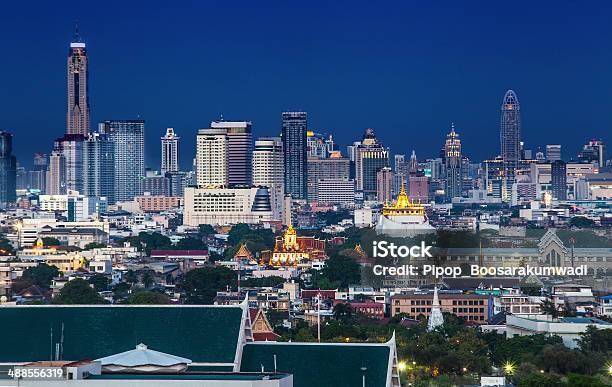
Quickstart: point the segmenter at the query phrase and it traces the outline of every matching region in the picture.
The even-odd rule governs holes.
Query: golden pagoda
[[[397,199],[394,203],[384,205],[376,227],[377,233],[400,237],[408,237],[420,234],[435,232],[435,227],[431,226],[427,217],[424,206],[419,202],[411,201],[406,193],[403,178],[401,188]]]
[[[425,216],[425,208],[419,203],[410,200],[405,190],[404,181],[403,176],[402,179],[401,189],[397,199],[394,204],[388,205],[388,204],[383,207],[382,214],[387,217],[402,216]]]

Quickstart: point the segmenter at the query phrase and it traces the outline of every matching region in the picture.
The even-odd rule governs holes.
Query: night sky
[[[90,59],[90,95],[93,130],[99,120],[141,118],[147,121],[146,145],[147,167],[159,168],[159,138],[167,127],[174,127],[181,137],[181,164],[186,170],[193,156],[196,131],[218,117],[253,121],[254,137],[279,134],[281,111],[299,109],[308,111],[310,129],[334,134],[344,153],[347,144],[360,138],[365,128],[373,127],[380,140],[395,153],[409,153],[415,148],[420,159],[437,155],[452,120],[461,136],[465,155],[479,160],[499,154],[499,109],[505,89],[514,88],[521,103],[524,141],[532,150],[547,143],[562,143],[564,159],[574,155],[586,140],[597,137],[612,144],[612,2],[576,2],[410,1],[384,2],[338,1],[268,1],[135,2],[35,1],[5,3],[0,12],[0,42],[3,54],[0,63],[0,128],[14,133],[17,156],[23,164],[30,165],[33,151],[50,152],[53,140],[65,131],[66,99],[66,58],[75,20],[79,21]]]

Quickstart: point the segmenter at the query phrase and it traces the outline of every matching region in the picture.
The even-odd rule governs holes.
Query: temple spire
[[[431,312],[428,322],[428,331],[433,331],[444,323],[442,312],[441,313],[437,284],[434,288],[434,294],[432,303]]]

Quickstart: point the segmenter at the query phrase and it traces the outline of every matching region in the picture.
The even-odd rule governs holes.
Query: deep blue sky
[[[515,0],[510,2],[344,1],[320,2],[312,1],[219,1],[139,2],[33,1],[4,3],[0,17],[0,42],[3,54],[0,63],[0,128],[14,132],[17,154],[24,164],[29,164],[33,151],[49,151],[53,140],[65,131],[66,98],[65,75],[66,57],[75,19],[89,48],[92,128],[102,119],[143,118],[147,121],[147,166],[159,166],[159,138],[166,126],[173,126],[182,137],[182,165],[184,169],[193,155],[196,130],[218,117],[253,120],[255,136],[278,135],[282,110],[303,109],[309,113],[309,126],[314,130],[332,132],[343,147],[361,136],[366,127],[373,127],[383,143],[392,147],[392,153],[409,153],[414,148],[421,159],[436,155],[453,120],[463,140],[464,152],[476,160],[499,154],[499,108],[505,89],[514,88],[522,107],[523,137],[529,147],[558,142],[563,144],[564,157],[570,157],[589,138],[602,137],[609,145],[612,141],[612,5],[601,2],[540,2]]]

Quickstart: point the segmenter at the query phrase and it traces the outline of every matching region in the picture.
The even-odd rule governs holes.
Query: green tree
[[[51,237],[43,237],[42,240],[43,244],[45,247],[54,246],[60,246],[61,244],[61,243],[57,238]]]
[[[552,300],[550,299],[544,299],[540,304],[540,308],[542,312],[542,314],[550,315],[554,318],[558,318],[559,314],[559,312],[556,306]]]
[[[610,385],[603,382],[603,381],[596,377],[586,375],[574,374],[569,374],[567,377],[567,387],[605,387]]]
[[[136,274],[133,270],[129,269],[123,276],[123,280],[132,285],[138,282],[138,278]]]
[[[586,331],[580,334],[580,338],[578,342],[580,349],[585,352],[604,352],[602,353],[612,352],[612,329],[598,329],[594,326],[588,326]]]
[[[322,270],[322,275],[330,281],[333,282],[337,281],[343,289],[351,285],[359,284],[361,280],[361,267],[354,259],[343,256],[331,256],[325,263],[325,265]]]
[[[154,274],[151,270],[147,270],[142,273],[141,277],[141,281],[145,289],[151,288],[154,284],[155,279]]]
[[[186,273],[182,286],[186,294],[186,302],[189,304],[212,304],[217,292],[225,289],[228,287],[235,289],[236,287],[237,276],[235,272],[226,267],[219,266],[217,267],[207,267],[195,269]]]
[[[564,383],[560,380],[562,379],[557,375],[534,373],[519,381],[518,387],[564,387]]]
[[[126,301],[127,304],[135,304],[133,305],[142,304],[170,304],[170,298],[164,294],[153,292],[145,291],[141,291],[131,294]]]
[[[137,247],[141,251],[145,251],[149,256],[152,250],[168,250],[172,248],[172,244],[171,240],[167,237],[159,233],[153,233],[141,232],[138,236],[128,237],[123,239],[122,242],[129,242],[133,246]]]
[[[14,255],[14,251],[13,247],[11,243],[4,235],[0,234],[0,256],[5,256]]]
[[[592,220],[588,218],[581,216],[575,216],[570,219],[569,223],[570,227],[585,228],[592,228],[595,226],[595,222]]]
[[[333,312],[334,316],[335,319],[344,323],[348,323],[352,318],[353,314],[353,310],[350,304],[341,302],[341,303],[336,304],[333,308]]]
[[[284,277],[276,276],[272,276],[268,277],[257,278],[253,277],[242,281],[242,286],[247,287],[274,287],[282,285],[285,281]]]
[[[207,247],[208,248],[206,244],[200,240],[193,238],[184,238],[180,240],[173,246],[174,251],[175,250],[207,250]]]
[[[90,285],[87,281],[77,278],[66,283],[60,291],[60,292],[52,301],[53,304],[103,304],[107,303]]]
[[[98,248],[103,248],[107,247],[107,245],[102,243],[94,242],[93,242],[86,244],[84,250],[92,250]]]
[[[22,275],[21,280],[27,282],[31,285],[35,285],[40,286],[44,288],[48,288],[51,284],[53,279],[59,275],[59,270],[57,267],[45,264],[46,263],[41,263],[36,266],[31,268],[26,269]]]
[[[100,292],[108,290],[109,282],[110,282],[108,277],[104,275],[100,274],[95,274],[88,279],[89,284],[93,285],[95,290],[98,292]]]
[[[211,225],[207,224],[200,224],[198,227],[198,234],[200,238],[206,238],[215,234],[216,232],[214,228]]]

